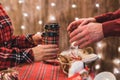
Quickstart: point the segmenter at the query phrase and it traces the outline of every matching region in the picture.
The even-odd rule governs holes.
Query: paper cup
[[[110,72],[102,72],[96,75],[94,80],[116,80],[115,76],[113,76],[115,75]]]

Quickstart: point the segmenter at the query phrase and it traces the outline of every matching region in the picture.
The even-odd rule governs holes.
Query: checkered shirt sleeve
[[[16,66],[20,64],[31,63],[34,61],[34,57],[31,47],[35,46],[36,45],[32,44],[31,40],[32,40],[30,36],[29,37],[23,36],[25,35],[17,36],[13,36],[13,27],[11,22],[10,19],[6,13],[3,9],[1,3],[0,4],[0,70],[3,69],[7,69],[5,68]]]

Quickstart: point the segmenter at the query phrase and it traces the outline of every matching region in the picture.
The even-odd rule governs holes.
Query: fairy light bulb
[[[35,34],[38,34],[40,37],[42,34],[42,32],[38,32]]]
[[[6,11],[10,11],[10,7],[8,6],[6,6],[5,9]]]
[[[72,8],[76,8],[78,6],[76,4],[72,4]]]
[[[113,70],[114,74],[119,74],[120,72],[118,68],[114,68]]]
[[[54,21],[56,20],[55,16],[51,15],[49,16],[49,20]]]
[[[40,20],[37,22],[41,25],[43,22],[44,21]]]
[[[28,13],[23,13],[24,18],[25,17],[28,17]]]
[[[52,7],[56,6],[56,5],[53,1],[51,4]]]
[[[103,57],[102,53],[98,53],[98,58],[100,59],[104,58]]]
[[[118,52],[120,52],[120,45],[118,48]]]
[[[113,63],[117,65],[119,65],[120,63],[120,59],[117,58],[113,60]]]
[[[77,17],[75,17],[76,22],[78,20],[80,19]]]
[[[98,64],[96,66],[95,64],[95,69],[98,70],[99,70],[101,66]]]
[[[96,3],[95,5],[98,9],[100,7],[99,3]]]
[[[99,48],[102,48],[103,46],[101,42],[98,42],[97,45]]]
[[[18,3],[20,4],[24,3],[24,0],[19,0]]]
[[[36,7],[36,10],[40,10],[41,8],[38,4]]]
[[[26,27],[23,25],[21,27],[22,30],[25,30]]]

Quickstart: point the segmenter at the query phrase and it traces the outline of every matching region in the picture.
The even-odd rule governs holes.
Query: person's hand
[[[32,48],[35,60],[35,61],[39,61],[43,60],[43,57],[48,56],[52,55],[50,56],[54,55],[57,55],[58,50],[59,50],[58,46],[54,44],[55,45],[50,44],[48,45],[39,45],[33,48]]]
[[[78,44],[79,48],[83,48],[92,43],[99,41],[104,38],[102,27],[102,24],[100,23],[88,23],[87,25],[79,26],[78,25],[78,29],[77,27],[73,32],[71,32],[69,36],[70,36],[70,43],[75,42],[74,46],[77,46]]]
[[[41,44],[42,42],[42,38],[41,34],[43,33],[36,33],[36,34],[32,36],[32,38],[34,42],[35,45]]]
[[[96,19],[94,18],[83,18],[81,19],[80,19],[76,21],[74,21],[71,23],[70,24],[67,28],[67,31],[70,33],[75,30],[78,26],[82,26],[87,24],[91,22],[96,22]]]

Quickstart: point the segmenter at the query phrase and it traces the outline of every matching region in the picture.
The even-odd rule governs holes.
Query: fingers
[[[82,38],[77,41],[74,45],[76,46],[77,45],[81,45],[83,43],[87,42],[89,40],[88,36],[86,36]]]
[[[51,48],[47,49],[44,49],[44,53],[50,54],[54,54],[54,53],[58,52],[59,48]]]
[[[88,20],[84,20],[80,25],[81,26],[88,24],[90,22]]]
[[[83,48],[92,43],[90,42],[92,41],[87,41],[83,43],[79,46],[79,48]]]
[[[68,33],[70,30],[70,32],[75,29],[76,29],[78,25],[80,25],[83,20],[84,19],[79,19],[78,21],[74,21],[71,23],[70,24],[67,28]]]
[[[81,32],[83,30],[81,28],[77,28],[77,29],[70,33],[70,38],[71,38]]]
[[[46,45],[41,45],[42,48],[47,49],[54,48],[58,48],[58,45],[54,44],[50,44]]]
[[[70,43],[71,43],[75,41],[77,41],[84,37],[89,33],[85,30],[85,31],[80,32],[74,36],[72,38],[71,36]]]

